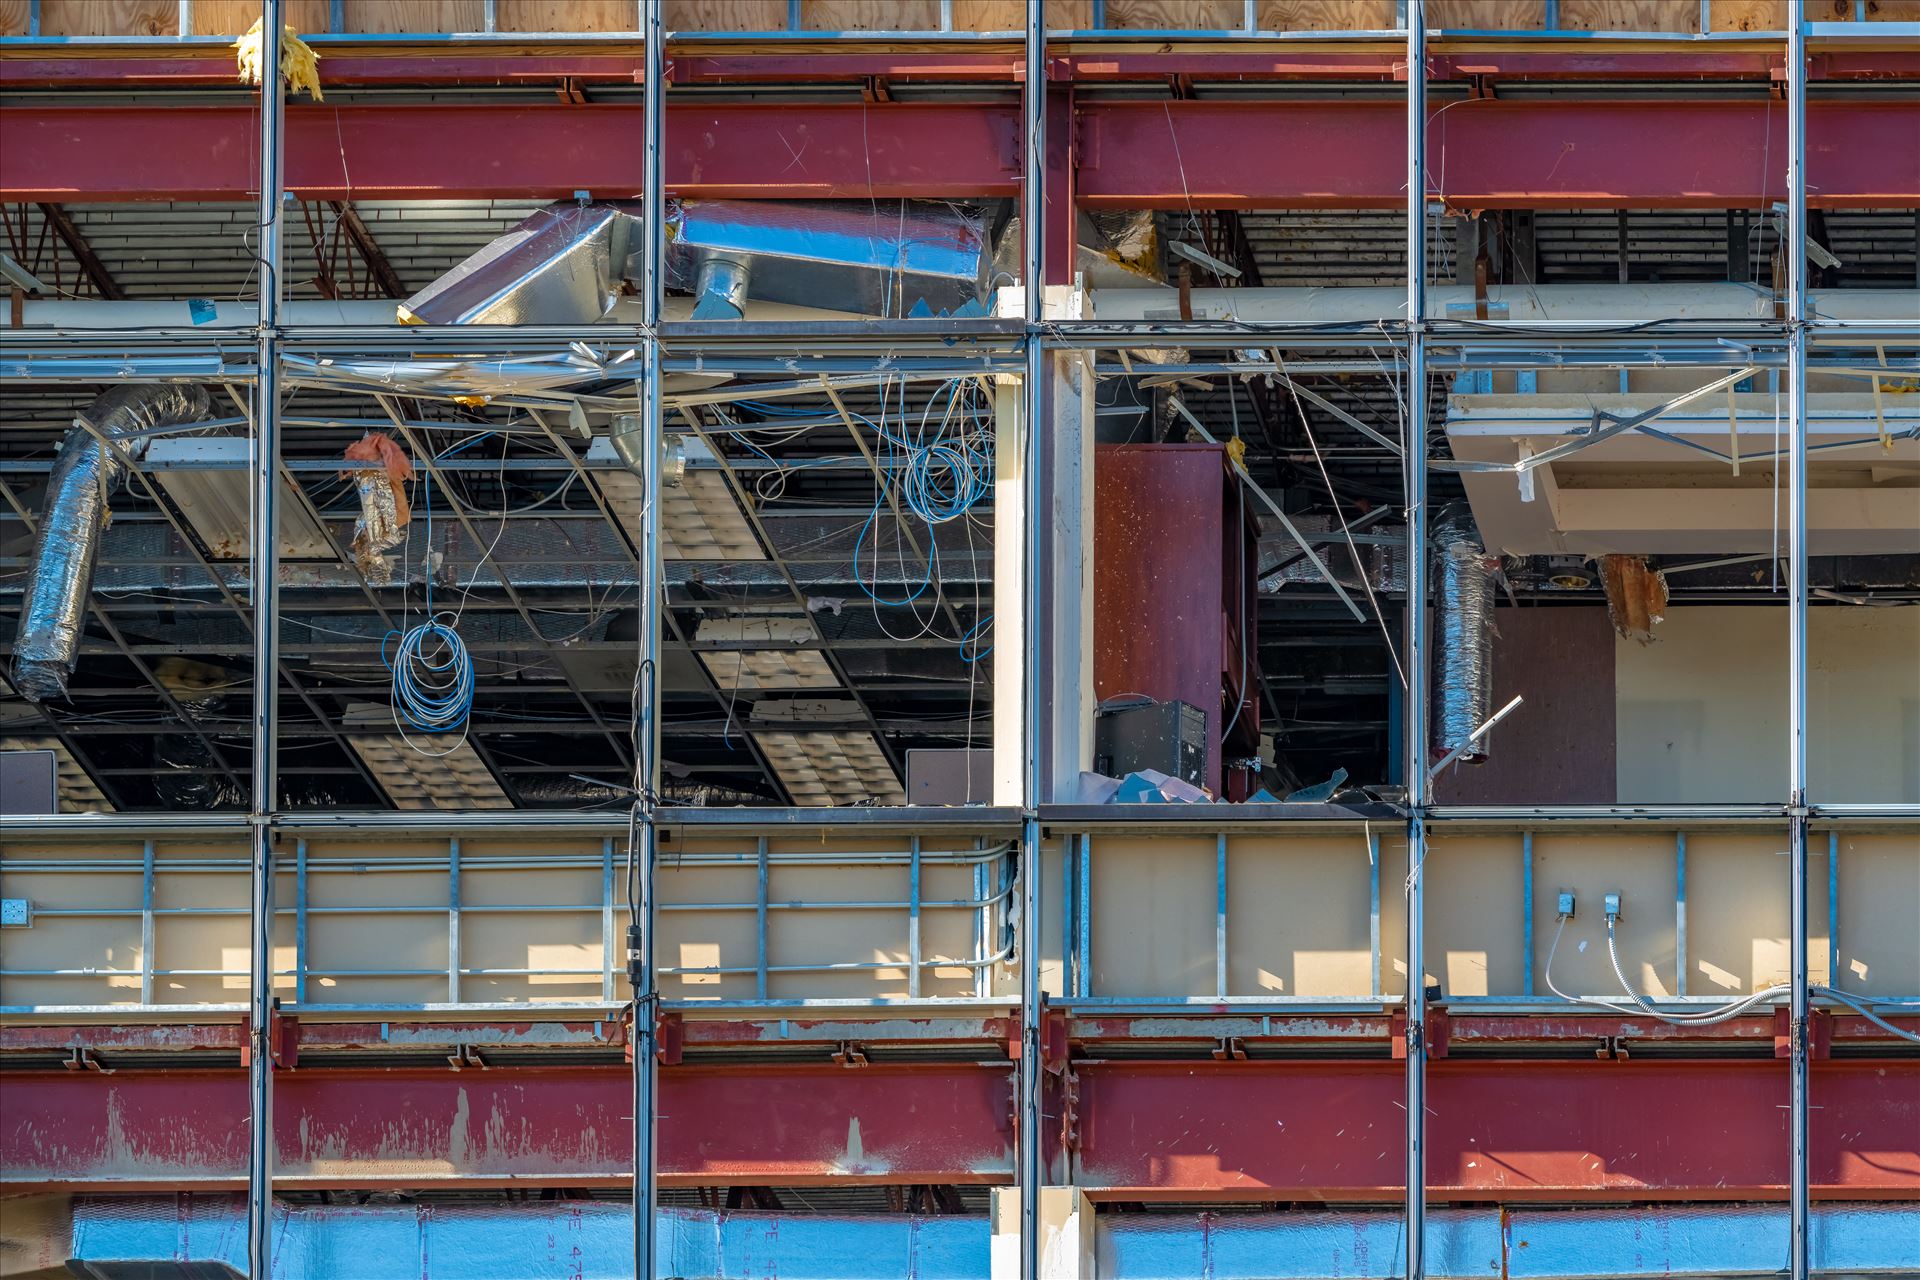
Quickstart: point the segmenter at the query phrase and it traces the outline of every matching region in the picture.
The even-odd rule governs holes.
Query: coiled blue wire
[[[990,442],[982,414],[969,408],[958,431],[949,425],[963,386],[958,378],[943,385],[947,397],[945,413],[931,440],[926,440],[925,422],[934,409],[931,403],[922,418],[921,439],[909,438],[904,402],[899,409],[898,432],[887,426],[887,388],[883,388],[878,422],[853,415],[879,435],[890,471],[899,475],[899,500],[905,509],[930,527],[962,518],[991,493],[994,458],[991,448],[981,448],[981,441]],[[861,563],[868,538],[875,528],[886,499],[884,491],[877,496],[855,542],[853,565],[855,583],[875,603],[897,607],[913,603],[932,586],[937,555],[930,546],[923,578],[910,593],[893,600],[876,593],[862,572]],[[877,567],[880,550],[876,545],[873,556]]]
[[[470,653],[452,624],[453,616],[433,612],[433,576],[430,569],[426,576],[426,621],[404,631],[390,631],[382,640],[381,657],[392,677],[392,693],[396,715],[417,731],[430,735],[464,730],[471,713],[474,697],[474,672]],[[432,551],[431,473],[423,482],[423,504],[427,548]],[[438,456],[443,459],[485,436],[470,438]],[[387,652],[389,643],[396,642],[391,659]]]

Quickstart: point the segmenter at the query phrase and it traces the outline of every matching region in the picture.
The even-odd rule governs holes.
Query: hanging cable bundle
[[[387,663],[393,678],[392,688],[396,714],[410,727],[423,733],[438,734],[464,729],[473,705],[474,679],[472,660],[460,635],[442,619],[452,616],[440,613],[402,633],[390,633],[388,640],[398,636],[397,648]]]
[[[463,744],[474,698],[474,671],[471,656],[455,628],[459,615],[433,611],[433,572],[430,566],[426,575],[426,621],[402,631],[389,632],[382,640],[382,659],[392,676],[393,715],[402,737],[406,739],[408,727],[425,734],[460,733],[459,739],[442,751],[427,752],[407,738],[408,746],[427,755],[449,755]],[[431,473],[422,492],[428,555],[433,551]],[[437,456],[442,459],[473,443],[471,439]],[[398,641],[390,658],[387,653],[387,644]]]

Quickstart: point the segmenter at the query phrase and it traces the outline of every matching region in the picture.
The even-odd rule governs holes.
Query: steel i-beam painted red
[[[626,1186],[631,1180],[631,1076],[620,1066],[552,1068],[303,1068],[275,1073],[274,1100],[278,1179],[288,1187],[571,1185]],[[967,1183],[1008,1181],[1012,1175],[1011,1071],[1006,1065],[849,1066],[825,1064],[673,1067],[662,1070],[660,1178],[671,1184]],[[22,1185],[127,1190],[245,1185],[246,1073],[234,1070],[176,1069],[13,1073],[5,1086],[10,1102],[0,1120],[0,1188]]]
[[[1784,105],[1765,101],[1603,101],[1474,99],[1437,106],[1428,119],[1427,154],[1430,197],[1458,209],[1663,207],[1716,208],[1758,205],[1785,196]],[[1078,197],[1083,206],[1119,208],[1401,208],[1404,203],[1405,109],[1392,101],[1282,102],[1088,102],[1080,111]],[[1825,207],[1908,207],[1920,204],[1920,104],[1826,101],[1808,107],[1808,170],[1812,204]]]
[[[1764,101],[1516,101],[1476,99],[1436,108],[1427,139],[1433,197],[1457,208],[1739,207],[1762,204],[1784,193],[1783,107]],[[1392,101],[1077,101],[1072,180],[1076,202],[1085,207],[1386,208],[1402,204],[1404,115]],[[667,170],[670,188],[681,195],[785,198],[1010,197],[1019,189],[1019,113],[1008,103],[678,105],[669,112]],[[639,192],[638,107],[621,104],[536,106],[487,104],[295,106],[287,111],[287,187],[305,198],[566,198],[579,189],[616,199]],[[0,199],[62,202],[245,198],[252,183],[252,114],[239,107],[18,107],[0,113]],[[1809,106],[1809,175],[1816,207],[1920,207],[1920,106],[1907,102],[1835,100]]]
[[[641,192],[641,107],[629,105],[291,105],[286,112],[285,173],[288,192],[307,199],[564,199],[584,189],[598,198],[631,198]],[[781,104],[776,107],[728,104],[677,107],[669,112],[666,170],[670,188],[680,195],[718,197],[957,199],[1012,195],[1019,185],[1020,153],[1015,109],[945,104]],[[10,109],[0,115],[0,198],[57,202],[244,199],[254,185],[256,124],[251,109],[237,107]]]
[[[1428,1180],[1435,1198],[1608,1200],[1778,1198],[1784,1194],[1786,1073],[1774,1060],[1447,1061],[1432,1064]],[[1108,1199],[1396,1200],[1402,1135],[1398,1065],[1388,1060],[1079,1061],[1054,1081],[1044,1127],[1051,1148],[1071,1136],[1075,1182]],[[663,1179],[676,1184],[1007,1183],[1013,1175],[1013,1073],[1005,1062],[853,1065],[769,1063],[665,1067],[660,1120]],[[275,1117],[280,1176],[287,1187],[622,1185],[628,1180],[630,1077],[622,1066],[354,1069],[306,1064],[276,1074]],[[0,1121],[0,1185],[129,1190],[231,1187],[243,1181],[245,1076],[240,1070],[10,1071]],[[1824,1198],[1920,1198],[1920,1060],[1848,1060],[1816,1063],[1813,1183]]]
[[[1426,1163],[1431,1196],[1458,1199],[1746,1199],[1784,1196],[1789,1146],[1786,1127],[1787,1075],[1774,1061],[1448,1062],[1431,1063]],[[1075,1180],[1098,1197],[1113,1199],[1397,1199],[1401,1194],[1404,1115],[1399,1064],[1250,1060],[1206,1064],[1124,1061],[1076,1063],[1080,1147]],[[1920,1196],[1920,1063],[1827,1060],[1815,1067],[1812,1178],[1816,1193],[1832,1199]]]

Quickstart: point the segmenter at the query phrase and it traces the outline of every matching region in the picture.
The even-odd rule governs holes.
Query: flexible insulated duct
[[[1438,607],[1436,704],[1433,719],[1433,746],[1436,757],[1462,746],[1491,715],[1494,578],[1499,559],[1487,555],[1470,521],[1443,521],[1434,532],[1438,550],[1437,603]],[[1479,763],[1488,757],[1488,741],[1484,737],[1459,758],[1465,763]]]
[[[109,517],[108,495],[126,468],[104,441],[112,441],[136,459],[145,452],[145,433],[196,421],[207,416],[211,402],[204,387],[177,385],[123,385],[104,392],[83,410],[63,442],[49,479],[48,498],[40,520],[15,648],[14,685],[31,702],[64,696],[75,663],[100,541]]]

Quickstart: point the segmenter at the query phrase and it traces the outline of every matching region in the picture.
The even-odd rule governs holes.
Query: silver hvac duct
[[[1436,527],[1434,538],[1438,548],[1437,601],[1438,608],[1436,704],[1433,719],[1433,748],[1437,757],[1465,744],[1491,715],[1495,577],[1498,559],[1487,555],[1470,520],[1449,520]],[[1484,736],[1459,758],[1464,762],[1477,763],[1487,759],[1489,738]]]
[[[204,387],[179,385],[127,385],[110,388],[81,411],[62,445],[49,477],[48,498],[40,520],[15,648],[14,684],[30,702],[65,696],[75,663],[101,538],[109,516],[108,495],[125,470],[116,450],[123,447],[135,460],[146,451],[146,433],[200,420],[208,415],[211,400]]]
[[[989,259],[980,218],[946,204],[915,202],[672,201],[668,206],[667,285],[699,294],[694,319],[738,319],[748,299],[886,317],[980,311]],[[439,325],[497,324],[574,325],[595,323],[609,314],[638,268],[629,266],[629,246],[640,244],[639,206],[619,203],[556,204],[539,211],[403,303],[397,313],[404,323]]]
[[[949,204],[908,201],[793,202],[789,201],[707,200],[674,202],[668,207],[667,285],[697,293],[694,319],[740,318],[745,299],[815,307],[888,318],[980,311],[990,259],[981,218]]]

